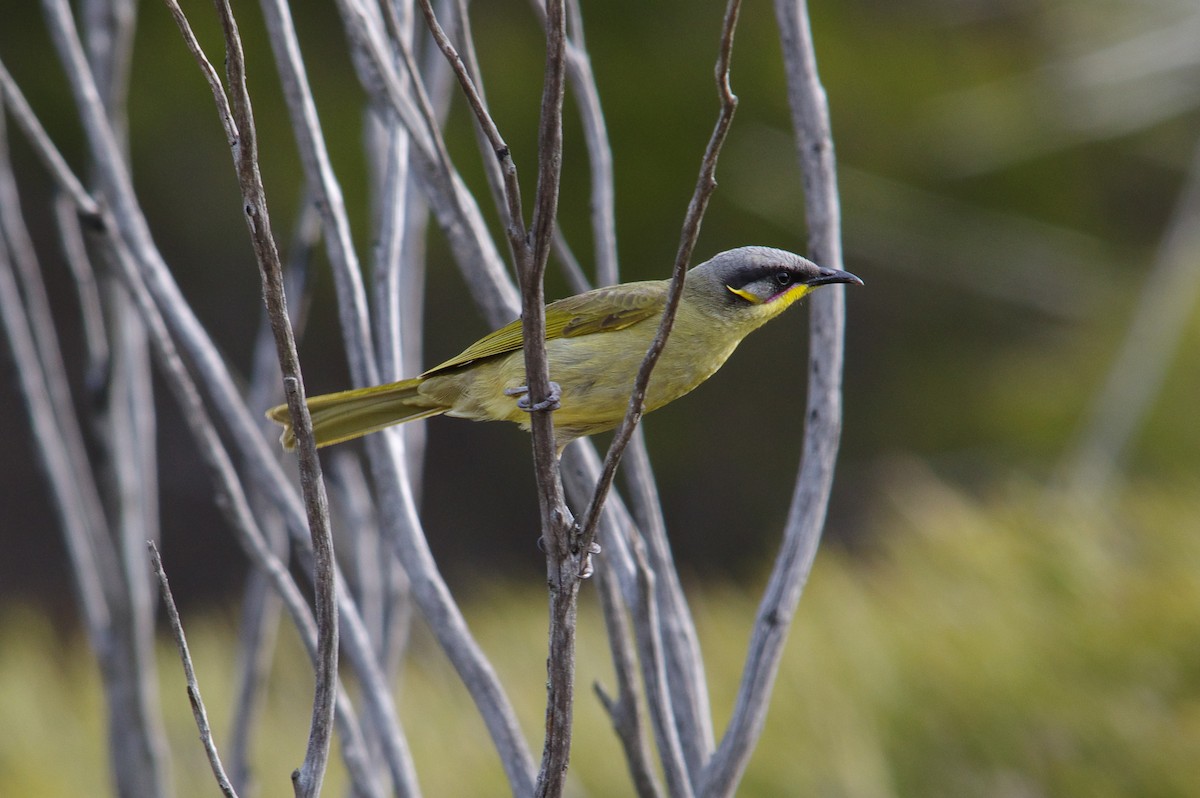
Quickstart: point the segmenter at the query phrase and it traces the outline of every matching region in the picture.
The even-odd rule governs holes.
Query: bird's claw
[[[554,381],[549,382],[550,393],[542,402],[531,403],[528,386],[520,386],[503,390],[505,395],[518,397],[517,404],[518,408],[527,412],[552,411],[560,409],[561,405],[561,387]]]

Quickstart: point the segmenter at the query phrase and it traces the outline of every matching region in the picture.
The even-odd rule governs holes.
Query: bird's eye
[[[785,287],[791,284],[793,280],[793,276],[790,272],[784,271],[780,271],[775,274],[774,278],[777,284],[781,287]]]

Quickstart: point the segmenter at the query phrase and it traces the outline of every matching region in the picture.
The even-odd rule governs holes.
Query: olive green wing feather
[[[621,330],[644,320],[661,315],[667,297],[667,284],[662,281],[648,281],[623,284],[597,289],[550,303],[546,308],[546,339],[565,338]],[[523,345],[522,320],[518,319],[480,339],[456,356],[426,371],[423,377],[466,365],[479,360],[506,354],[519,350]]]

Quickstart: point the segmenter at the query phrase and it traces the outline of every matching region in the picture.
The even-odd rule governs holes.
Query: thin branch
[[[317,199],[317,206],[322,215],[327,255],[330,261],[338,303],[338,316],[352,381],[359,386],[379,384],[379,378],[373,342],[370,333],[366,294],[361,267],[354,247],[342,190],[334,172],[288,8],[282,0],[262,0],[260,4],[267,22],[269,36],[304,171]]]
[[[527,392],[532,407],[545,406],[551,393],[545,349],[545,308],[543,278],[553,234],[561,166],[564,81],[565,20],[562,2],[551,3],[548,14],[546,64],[539,135],[539,169],[534,215],[529,232],[523,226],[519,184],[509,148],[500,135],[467,68],[436,19],[429,0],[422,0],[422,10],[435,40],[455,72],[480,125],[502,167],[504,193],[508,215],[506,229],[521,285],[522,317]],[[574,687],[574,643],[576,600],[579,580],[577,558],[568,539],[568,522],[554,442],[553,424],[551,414],[536,409],[531,417],[535,469],[542,530],[547,556],[551,609],[545,744],[534,794],[540,796],[560,796],[569,758]]]
[[[812,566],[826,516],[841,431],[841,384],[844,338],[844,293],[839,285],[815,294],[810,305],[809,381],[802,460],[779,553],[759,607],[731,720],[718,748],[703,775],[703,797],[733,796],[764,725],[770,696],[789,627]],[[811,258],[827,267],[841,267],[840,214],[828,104],[818,77],[810,25],[804,0],[776,0],[775,9],[782,42],[798,154],[803,172]]]
[[[419,0],[420,7],[435,43],[445,57],[461,87],[482,134],[491,146],[493,156],[500,169],[505,217],[505,228],[514,248],[522,246],[516,242],[524,242],[524,218],[517,170],[509,148],[488,111],[481,87],[477,86],[478,70],[473,51],[464,4],[459,5],[460,25],[463,29],[467,56],[466,60],[460,55],[436,17],[430,0]]]
[[[61,524],[81,613],[91,646],[99,655],[109,648],[111,619],[108,599],[104,587],[107,573],[114,571],[109,550],[96,546],[105,529],[104,514],[99,494],[89,471],[79,467],[87,461],[82,435],[71,407],[61,408],[56,403],[52,380],[66,379],[65,369],[55,377],[40,354],[35,331],[36,323],[28,314],[38,312],[36,307],[27,307],[19,287],[6,230],[0,226],[0,321],[6,333],[15,366],[14,373],[27,411],[36,455],[47,477],[54,509]],[[7,157],[0,155],[0,169],[6,176],[11,174]],[[3,116],[0,112],[0,142],[4,141]]]
[[[377,369],[383,381],[403,379],[404,326],[401,311],[401,287],[405,237],[408,225],[407,219],[410,208],[407,195],[409,138],[402,126],[389,120],[390,111],[383,109],[381,113],[374,110],[367,113],[366,147],[374,178],[371,188],[375,220],[372,303],[375,343],[378,360]]]
[[[651,470],[645,439],[639,425],[622,460],[630,507],[645,544],[645,562],[655,575],[658,629],[666,665],[667,684],[681,739],[692,741],[693,755],[701,761],[709,756],[714,746],[714,735],[705,669],[696,628],[672,554],[661,504]]]
[[[390,106],[397,114],[412,137],[415,157],[413,163],[432,212],[445,235],[461,270],[467,278],[466,286],[490,322],[498,326],[510,320],[519,308],[519,299],[474,199],[451,163],[445,144],[438,130],[430,127],[424,115],[410,97],[396,71],[382,22],[366,12],[362,0],[338,0],[361,81],[373,101]]]
[[[186,688],[195,721],[212,770],[221,791],[228,798],[236,798],[237,794],[226,774],[213,738],[182,625],[157,548],[151,540],[147,544],[154,570],[158,578],[162,597],[184,670],[186,682]]]
[[[218,504],[251,562],[269,578],[291,616],[315,668],[319,654],[319,638],[312,614],[287,568],[272,551],[257,523],[234,467],[201,400],[197,383],[188,372],[169,333],[165,317],[160,313],[148,288],[140,279],[132,254],[119,237],[111,240],[112,257],[135,301],[150,334],[159,365],[167,377],[165,381],[181,408],[184,420],[197,443],[197,450],[211,476],[219,497]],[[382,791],[373,782],[365,763],[359,725],[344,690],[339,687],[336,709],[344,760],[354,788],[366,796],[380,796]],[[289,528],[297,536],[307,529],[297,501],[282,506],[290,510]],[[350,632],[362,626],[353,605],[343,601],[341,609]],[[370,676],[356,659],[355,664],[364,682],[364,693],[374,695]],[[363,644],[351,633],[347,638],[347,648],[353,655]],[[311,539],[306,535],[301,539],[311,545]],[[254,440],[262,440],[254,433]]]
[[[105,333],[104,315],[95,272],[85,243],[79,215],[69,196],[61,192],[55,197],[54,212],[59,242],[63,250],[64,259],[71,273],[80,309],[87,363],[85,368],[84,385],[89,392],[96,390],[108,368],[110,353]]]
[[[512,789],[517,794],[531,794],[533,785],[531,757],[511,705],[491,665],[480,650],[439,573],[421,529],[400,438],[385,434],[368,438],[366,445],[385,530],[395,552],[410,577],[414,599],[475,701],[499,753]],[[431,136],[397,79],[381,19],[368,13],[358,0],[340,0],[339,5],[350,37],[355,63],[373,100],[383,99],[402,119],[414,143],[415,163],[432,206],[464,270],[475,278],[468,281],[473,293],[493,317],[511,312],[510,298],[514,295],[488,237],[478,210],[451,165],[440,138]],[[283,33],[294,39],[290,24]]]
[[[244,792],[252,787],[251,742],[264,706],[265,694],[283,603],[264,569],[255,567],[245,580],[238,637],[235,696],[229,746],[231,783]],[[308,273],[313,251],[320,239],[320,219],[306,191],[302,197],[294,225],[285,268],[285,293],[294,300],[289,306],[296,337],[302,337],[310,298]],[[251,408],[265,408],[273,404],[278,391],[278,364],[273,337],[265,307],[254,345],[246,403]],[[278,559],[287,561],[289,541],[281,515],[260,495],[251,495],[251,501],[266,547]],[[271,423],[262,417],[264,428]]]
[[[650,563],[645,543],[619,496],[614,494],[606,502],[601,512],[600,530],[603,534],[605,571],[612,573],[620,584],[623,599],[633,614],[642,678],[652,726],[664,772],[668,774],[668,792],[673,796],[692,794],[677,724],[678,716],[673,707],[674,697],[678,695],[677,680],[670,678],[671,659],[664,655],[664,648],[679,641],[670,634],[673,625],[661,617],[656,571]],[[580,443],[569,448],[564,477],[573,497],[586,501],[592,494],[600,473],[601,461],[594,448]]]
[[[302,559],[312,545],[304,507],[259,430],[261,416],[250,414],[228,369],[182,294],[151,238],[116,145],[77,47],[67,47],[68,72],[90,146],[114,211],[97,222],[100,228],[115,231],[110,243],[119,250],[116,257],[135,296],[144,291],[147,296],[138,306],[151,329],[156,324],[163,328],[156,338],[161,361],[173,370],[167,382],[186,406],[201,389],[244,459],[247,478],[282,515],[292,540],[300,546]],[[345,629],[344,644],[361,681],[368,706],[391,730],[388,741],[396,791],[403,795],[414,794],[405,787],[407,749],[356,607],[346,592],[339,589],[336,595]],[[273,578],[302,632],[304,602],[284,568],[240,519],[252,518],[248,510],[232,515],[234,529],[247,532],[241,539]],[[357,752],[358,725],[348,704],[340,699],[337,707],[345,760],[357,789],[368,795],[375,795]],[[242,490],[214,431],[208,445],[216,459],[211,466],[231,500],[225,505],[237,510]],[[175,352],[176,341],[199,377],[193,382]],[[64,19],[51,29],[55,31],[70,25],[65,5],[57,2],[52,10]],[[209,426],[192,429],[202,442],[207,440]],[[311,657],[316,654],[315,632],[308,642]],[[192,412],[204,413],[199,400]]]
[[[147,573],[138,555],[130,550],[129,539],[139,525],[152,526],[155,513],[136,495],[144,482],[123,469],[153,459],[153,448],[124,403],[138,398],[123,391],[138,382],[144,389],[149,383],[140,354],[124,360],[128,351],[122,342],[116,367],[131,366],[128,375],[140,374],[140,379],[124,383],[116,373],[109,421],[129,423],[103,440],[130,447],[122,454],[112,454],[105,462],[116,489],[109,492],[112,523],[105,519],[92,528],[91,555],[98,558],[82,564],[87,571],[99,567],[101,585],[106,597],[107,624],[98,648],[109,709],[108,731],[115,781],[122,792],[132,796],[162,796],[170,790],[166,774],[166,746],[152,689],[151,616]],[[109,111],[101,101],[70,9],[65,3],[45,2],[45,13],[51,38],[76,93],[74,98],[89,133],[101,128],[111,135]],[[79,455],[70,462],[82,489],[90,493],[100,485],[79,437]],[[69,399],[59,411],[70,415],[56,419],[69,445],[77,444],[78,422]],[[90,153],[95,175],[102,176],[111,163],[100,162],[105,155],[122,164],[125,156],[115,143],[105,154]],[[79,182],[67,170],[65,162],[50,156],[47,161],[71,192]],[[118,309],[108,318],[122,334],[131,334],[135,352],[137,332]],[[66,388],[54,389],[58,368],[47,369],[54,395],[65,393]],[[42,129],[35,119],[29,119],[26,130],[35,133]],[[45,143],[45,153],[53,153],[53,144]],[[120,305],[124,298],[114,293],[115,304]],[[65,387],[65,371],[60,375]]]
[[[617,686],[617,698],[610,697],[597,682],[593,689],[602,704],[622,745],[633,782],[639,798],[661,798],[662,789],[655,776],[643,730],[641,712],[636,686],[636,664],[630,642],[632,631],[623,610],[617,578],[607,569],[600,569],[597,574],[598,589],[612,656]]]
[[[21,91],[2,62],[0,60],[0,95],[4,99],[8,111],[13,117],[32,146],[35,153],[60,188],[70,196],[79,213],[93,219],[99,217],[99,205],[76,176],[52,141]]]
[[[615,434],[605,458],[601,475],[580,525],[580,546],[586,551],[594,542],[600,512],[610,490],[617,466],[643,413],[646,390],[652,373],[672,328],[682,293],[686,273],[708,203],[716,187],[715,174],[718,159],[737,107],[737,99],[730,86],[730,69],[735,30],[740,9],[740,0],[730,0],[725,12],[715,73],[720,103],[718,118],[701,163],[700,173],[684,222],[667,302],[659,329],[638,372],[626,414]],[[711,722],[707,716],[707,701],[702,684],[693,684],[686,701],[671,702],[676,712],[681,712],[676,721],[689,771],[696,779],[712,749]],[[685,638],[681,639],[683,647],[673,645],[670,650],[681,653],[680,664],[693,663],[695,667],[682,667],[679,672],[686,677],[701,672],[698,649]],[[691,627],[681,598],[668,604],[668,612],[681,618],[684,631]]]
[[[282,268],[271,228],[269,212],[258,166],[257,137],[246,79],[244,56],[237,25],[227,0],[217,0],[217,10],[225,37],[226,67],[234,122],[241,135],[233,154],[244,203],[244,210],[263,284],[263,292],[276,345],[289,408],[297,433],[301,485],[313,544],[315,597],[314,610],[318,634],[318,654],[309,742],[303,764],[292,776],[297,797],[312,798],[320,794],[329,755],[337,694],[338,626],[334,556],[327,499],[305,399],[303,380],[284,292]]]
[[[98,445],[98,470],[102,475],[122,579],[119,585],[121,611],[113,615],[123,654],[119,661],[129,683],[133,723],[122,721],[117,743],[122,745],[121,757],[139,751],[129,769],[152,781],[151,789],[160,794],[169,789],[167,740],[157,690],[158,678],[154,651],[156,606],[153,578],[145,562],[144,542],[160,538],[156,404],[147,334],[130,297],[113,274],[105,274],[103,296],[110,354],[104,400],[90,408]],[[123,159],[128,162],[128,122],[125,103],[135,30],[135,6],[132,0],[83,0],[80,7],[87,61]]]
[[[615,216],[615,196],[612,153],[598,91],[584,35],[582,11],[578,0],[567,0],[567,39],[565,51],[567,69],[587,151],[590,170],[590,203],[595,264],[595,284],[601,286],[616,284],[619,278]],[[545,0],[532,0],[535,9],[545,25]]]
[[[218,110],[219,119],[226,134],[227,142],[231,148],[238,146],[240,137],[237,125],[234,120],[231,106],[219,73],[209,60],[200,45],[184,13],[178,3],[171,0],[164,1],[182,35],[186,46],[196,62],[206,82],[209,86]]]
[[[531,422],[532,446],[543,542],[545,546],[550,607],[546,725],[542,762],[534,794],[540,798],[562,795],[571,747],[574,699],[576,615],[581,563],[589,553],[572,547],[570,515],[566,508],[551,413],[537,409],[548,404],[552,392],[545,343],[546,330],[544,276],[553,236],[559,196],[562,159],[562,108],[565,91],[566,14],[561,0],[547,0],[546,53],[538,142],[538,177],[532,221],[520,248],[513,247],[521,286],[523,350],[528,397],[533,408]]]
[[[303,382],[284,294],[282,269],[270,225],[269,213],[258,167],[256,135],[248,90],[246,86],[244,57],[236,22],[227,1],[217,0],[216,5],[225,38],[227,76],[232,96],[226,105],[223,91],[210,63],[196,45],[183,12],[174,0],[166,0],[199,66],[209,82],[234,150],[234,159],[244,202],[244,211],[258,265],[288,402],[297,434],[302,489],[313,546],[315,597],[319,655],[316,665],[316,683],[308,748],[302,765],[292,776],[297,796],[319,796],[327,763],[335,710],[338,643],[338,621],[334,596],[336,588],[331,534],[326,496],[304,393]]]
[[[582,266],[562,233],[560,228],[556,228],[554,239],[554,253],[561,267],[568,284],[573,293],[582,293],[593,288],[593,284],[588,278]]]
[[[135,32],[137,0],[84,0],[81,8],[88,54],[104,104],[109,110],[117,137],[127,146],[128,133],[127,102]]]
[[[512,162],[511,154],[506,154],[503,159],[498,157],[482,126],[476,125],[474,129],[477,145],[482,156],[482,165],[498,214],[506,223],[506,227],[511,224],[512,212],[506,190],[506,171]],[[483,82],[483,77],[476,50],[473,31],[468,10],[468,0],[445,0],[445,6],[454,8],[453,19],[464,62],[485,108],[487,103]],[[453,67],[446,63],[446,67],[453,75]]]
[[[234,682],[235,687],[228,747],[230,780],[234,787],[250,793],[255,786],[251,752],[253,739],[266,705],[266,693],[281,616],[282,604],[267,575],[261,569],[253,568],[246,578],[242,593],[241,616],[237,638],[237,653]],[[266,543],[276,558],[286,560],[288,540],[280,518],[270,509],[259,506],[254,508]]]
[[[626,415],[616,432],[605,458],[602,474],[594,495],[581,521],[580,534],[581,544],[585,547],[593,541],[600,510],[609,492],[618,463],[643,412],[646,391],[650,377],[670,333],[682,294],[685,276],[699,233],[705,211],[716,186],[714,171],[738,102],[730,87],[729,74],[734,35],[741,0],[730,0],[725,13],[716,71],[720,108],[718,119],[702,160],[699,178],[686,214],[674,266],[667,302],[659,329],[638,372]]]

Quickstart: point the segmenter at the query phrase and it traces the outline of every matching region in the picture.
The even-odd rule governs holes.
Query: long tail
[[[419,403],[412,401],[419,398],[417,389],[423,379],[417,378],[388,384],[310,397],[307,402],[312,419],[317,446],[321,447],[353,439],[393,425],[446,412],[447,407],[431,406],[423,396]],[[268,418],[284,427],[280,440],[286,450],[293,450],[297,444],[289,412],[285,404],[270,409],[266,414]]]

